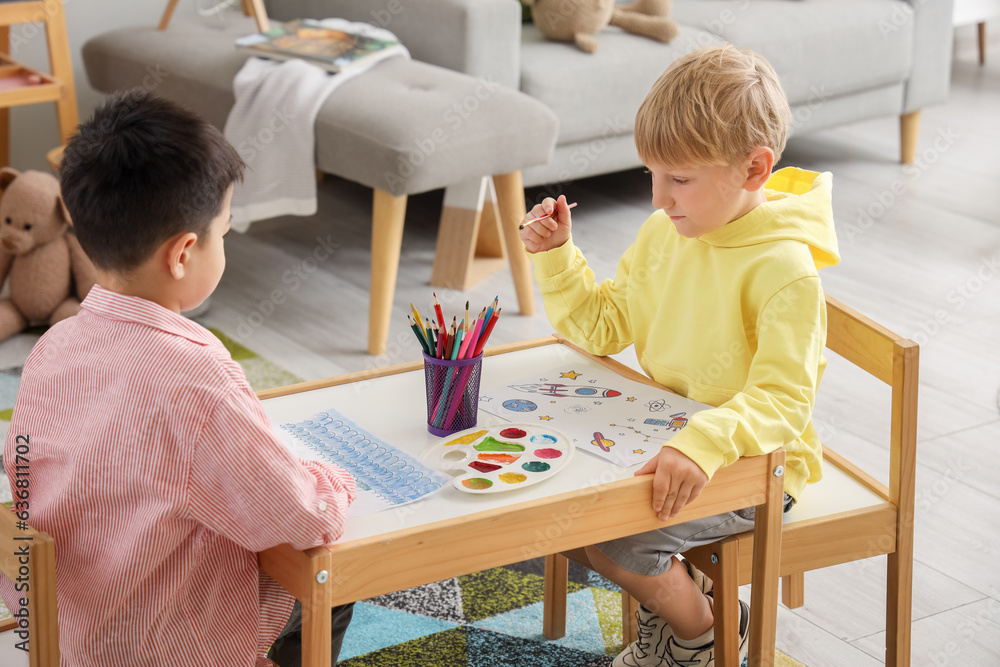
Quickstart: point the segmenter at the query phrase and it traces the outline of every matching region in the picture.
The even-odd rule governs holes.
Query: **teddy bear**
[[[600,46],[595,34],[608,25],[619,27],[627,32],[651,38],[663,42],[668,42],[676,36],[678,29],[676,22],[668,18],[671,7],[671,0],[639,0],[627,5],[616,5],[614,0],[523,0],[530,7],[534,22],[545,37],[558,41],[574,41],[580,49],[588,53],[595,53]]]
[[[70,216],[62,200],[58,180],[50,174],[29,170],[22,173],[10,167],[3,167],[0,173],[0,286],[9,278],[9,297],[0,301],[0,340],[5,340],[31,325],[51,324],[76,314],[80,309],[80,302],[96,282],[96,271],[71,230]]]

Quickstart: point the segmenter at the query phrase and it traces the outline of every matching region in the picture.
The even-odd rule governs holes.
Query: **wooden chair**
[[[827,297],[828,325],[827,348],[891,387],[889,486],[883,484],[829,447],[824,447],[824,480],[808,489],[802,501],[783,517],[780,554],[774,554],[782,580],[782,603],[791,608],[804,605],[804,571],[887,554],[886,666],[899,667],[910,665],[910,641],[918,372],[918,344],[899,336],[834,299]],[[684,555],[714,580],[717,637],[722,637],[729,651],[735,649],[739,585],[750,583],[752,570],[753,533],[746,533],[689,551]],[[558,602],[550,602],[550,591],[556,592],[565,575],[565,557],[551,555],[546,564],[546,606],[553,606],[552,617],[546,616],[546,637],[559,637],[566,610],[558,610]],[[635,641],[634,614],[636,602],[623,594],[623,627],[626,643]]]
[[[19,527],[20,521],[14,513],[0,506],[0,573],[13,581],[24,581],[26,567],[28,588],[24,593],[28,599],[28,664],[32,667],[58,667],[60,660],[58,636],[54,540],[48,535],[32,529]],[[11,630],[23,630],[15,617],[0,621],[0,632]]]

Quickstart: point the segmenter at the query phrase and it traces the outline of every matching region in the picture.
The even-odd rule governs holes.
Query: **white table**
[[[652,476],[633,477],[631,471],[580,451],[565,470],[541,483],[501,494],[471,495],[448,488],[407,506],[350,520],[339,542],[301,552],[285,544],[260,554],[260,566],[303,603],[303,665],[329,665],[330,607],[453,577],[752,505],[765,505],[757,513],[754,554],[754,604],[751,614],[751,665],[773,665],[774,652],[783,479],[772,474],[784,461],[783,450],[770,455],[744,459],[719,471],[701,495],[670,522],[660,522],[650,505]],[[272,424],[303,419],[333,406],[376,436],[418,457],[439,440],[427,432],[422,361],[368,373],[364,372],[259,393]],[[554,337],[486,350],[482,373],[482,387],[513,381],[531,372],[560,365],[570,360],[575,364],[601,364],[637,381],[654,383],[616,362],[587,355]],[[503,422],[480,411],[480,424]]]

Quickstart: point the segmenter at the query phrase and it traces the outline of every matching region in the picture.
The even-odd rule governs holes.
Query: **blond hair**
[[[696,165],[733,165],[745,158],[753,149],[762,146],[771,148],[776,164],[786,143],[790,118],[789,105],[774,70],[766,60],[749,50],[725,44],[696,50],[676,60],[657,80],[638,111],[635,124],[635,141],[640,158],[647,164],[656,163],[667,166]]]

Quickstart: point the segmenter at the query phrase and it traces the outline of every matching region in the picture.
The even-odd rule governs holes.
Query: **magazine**
[[[339,72],[363,62],[368,65],[388,57],[405,53],[405,49],[398,41],[367,34],[358,27],[367,28],[374,33],[367,24],[352,24],[345,21],[333,23],[337,27],[331,27],[331,21],[301,19],[283,23],[274,23],[267,32],[254,34],[236,40],[236,47],[256,56],[275,59],[301,58],[333,72]]]

